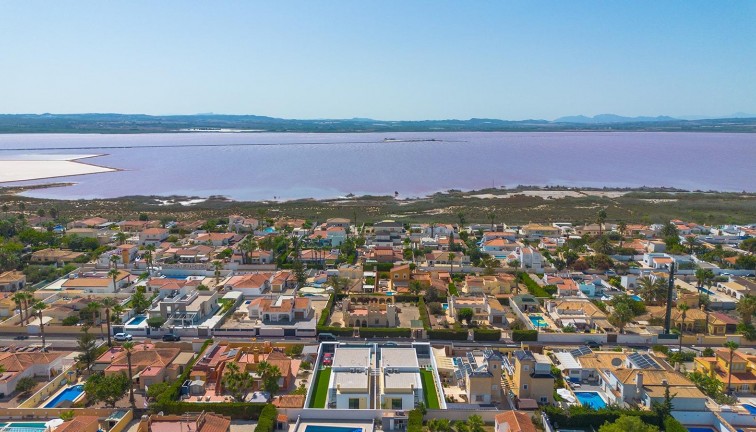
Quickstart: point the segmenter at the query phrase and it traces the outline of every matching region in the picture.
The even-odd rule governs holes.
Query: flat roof
[[[419,368],[419,364],[416,351],[414,348],[381,348],[381,364],[383,368],[391,368],[395,367],[400,368]]]
[[[371,348],[358,348],[336,347],[332,367],[335,368],[367,368],[370,366],[371,354]]]
[[[384,381],[383,390],[390,389],[409,389],[413,388],[418,389],[422,388],[419,372],[400,372],[396,373],[383,373]]]
[[[359,372],[336,371],[333,374],[333,383],[334,387],[343,390],[368,390],[369,386],[369,376],[367,371]]]

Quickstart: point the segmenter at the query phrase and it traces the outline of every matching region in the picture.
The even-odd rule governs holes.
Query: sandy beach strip
[[[82,162],[80,160],[102,155],[22,155],[18,157],[10,156],[14,159],[0,159],[0,183],[23,181],[82,175],[118,171],[115,169]]]

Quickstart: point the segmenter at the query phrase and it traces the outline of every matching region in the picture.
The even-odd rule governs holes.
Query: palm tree
[[[111,320],[110,313],[112,308],[119,304],[114,298],[107,297],[101,300],[102,305],[105,309],[106,317],[107,329],[107,333],[108,347],[112,346],[111,333]]]
[[[129,381],[129,400],[133,409],[135,406],[135,402],[133,390],[133,386],[132,365],[131,361],[132,351],[134,347],[134,343],[129,341],[125,342],[122,346],[125,351],[126,351],[128,371]]]
[[[598,225],[599,231],[599,237],[601,237],[603,233],[603,225],[606,220],[607,216],[606,210],[607,209],[603,208],[598,211],[596,221]]]
[[[221,272],[222,268],[223,270],[223,263],[219,260],[218,260],[213,261],[213,263],[215,280],[216,288],[218,285],[220,280]]]
[[[495,211],[490,211],[487,216],[491,223],[491,230],[494,231],[494,222],[496,218],[496,214]]]
[[[46,341],[43,320],[43,316],[42,311],[48,307],[43,301],[36,301],[32,307],[37,313],[39,319],[42,342],[43,351],[46,351]]]
[[[119,270],[115,268],[109,270],[108,275],[112,278],[114,292],[115,291],[117,290],[117,278],[120,274]]]
[[[482,418],[478,415],[471,415],[466,422],[470,432],[483,432],[484,428],[484,423]]]
[[[146,250],[144,254],[144,257],[148,273],[151,273],[151,265],[153,256],[152,251],[148,250]]]
[[[448,257],[450,265],[450,276],[453,275],[453,268],[454,260],[456,256],[456,254],[452,252],[451,251],[448,255]]]
[[[664,285],[662,283],[662,278],[653,279],[647,276],[645,276],[638,279],[639,294],[645,302],[655,302],[660,300],[661,291],[665,289]]]
[[[707,283],[709,279],[714,277],[712,270],[702,268],[698,268],[695,273],[695,276],[697,280],[697,284],[699,288],[703,287]]]
[[[24,301],[25,295],[26,294],[20,291],[14,294],[12,298],[16,305],[19,310],[20,319],[20,323],[23,324],[24,320],[24,311],[22,306]]]
[[[744,325],[750,326],[751,324],[754,313],[756,313],[756,297],[747,294],[740,299],[736,305],[736,310],[741,316]]]
[[[681,322],[679,340],[679,352],[682,353],[682,340],[685,327],[685,323],[687,315],[687,311],[689,310],[689,305],[682,303],[677,306],[681,313]]]
[[[109,260],[111,265],[114,267],[112,268],[116,268],[118,267],[118,263],[120,260],[120,256],[116,255],[118,254],[112,254]]]
[[[461,230],[464,225],[466,220],[465,217],[465,213],[460,211],[460,212],[457,213],[457,215],[459,222],[459,229],[461,232]]]
[[[624,240],[627,230],[627,225],[624,221],[620,221],[617,226],[617,229],[620,234],[620,240],[619,247],[622,248]]]
[[[120,245],[124,244],[128,237],[127,234],[121,231],[120,231],[114,235],[116,239]]]
[[[92,317],[92,326],[96,325],[96,317],[99,313],[99,308],[100,310],[101,305],[100,303],[96,301],[91,301],[93,302],[88,303],[85,309],[86,312],[91,313]]]
[[[729,351],[728,377],[727,389],[726,389],[728,393],[731,392],[732,365],[734,354],[735,351],[739,348],[739,344],[733,341],[729,341],[724,343],[724,347],[728,349]]]
[[[427,425],[430,432],[451,432],[453,431],[450,420],[443,418],[433,418],[428,421]]]
[[[23,306],[25,315],[27,320],[28,320],[30,316],[29,313],[29,309],[34,301],[35,301],[35,299],[32,293],[28,292],[23,292]]]

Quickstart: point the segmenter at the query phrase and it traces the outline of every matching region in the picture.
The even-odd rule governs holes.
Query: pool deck
[[[68,383],[62,386],[55,392],[43,400],[37,408],[44,408],[49,403],[56,397],[70,387],[76,385],[82,385],[86,382],[80,378],[77,382],[73,383]],[[51,409],[56,407],[50,407]],[[77,399],[81,397],[80,395]],[[82,395],[84,394],[82,391]]]

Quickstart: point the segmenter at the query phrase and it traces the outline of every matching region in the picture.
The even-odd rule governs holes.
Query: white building
[[[370,385],[372,352],[370,348],[336,347],[334,355],[327,399],[326,408],[345,409],[371,409]]]
[[[422,384],[416,350],[412,348],[381,348],[381,380],[380,387],[382,391],[380,397],[380,404],[383,409],[404,410],[414,409],[423,399]]]

